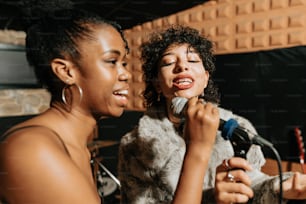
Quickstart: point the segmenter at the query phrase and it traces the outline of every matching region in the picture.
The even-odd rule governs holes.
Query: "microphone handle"
[[[240,128],[237,121],[233,119],[226,121],[220,118],[219,129],[221,132],[223,138],[230,141],[233,147],[235,157],[239,157],[246,158],[246,154],[250,147],[252,143],[252,141],[250,141],[248,133]]]
[[[246,155],[252,143],[250,140],[246,140],[246,138],[250,137],[247,134],[247,133],[240,129],[236,128],[233,133],[232,137],[231,137],[230,141],[233,147],[234,151],[234,156],[237,157],[245,158],[246,160]]]

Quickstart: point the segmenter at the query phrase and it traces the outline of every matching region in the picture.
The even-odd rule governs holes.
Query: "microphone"
[[[222,134],[222,137],[226,140],[230,140],[235,150],[235,148],[237,149],[234,154],[242,155],[246,153],[251,144],[256,144],[262,146],[274,147],[273,146],[273,144],[260,136],[243,127],[241,127],[235,119],[223,120],[225,119],[220,118],[220,121],[218,130],[220,130]],[[172,99],[172,104],[171,108],[175,116],[183,118],[185,117],[185,112],[188,100],[187,98],[181,97],[176,97]]]
[[[255,144],[268,147],[272,150],[276,157],[277,162],[279,171],[279,187],[280,189],[279,198],[280,202],[283,198],[283,190],[282,183],[283,179],[282,176],[282,172],[281,159],[277,151],[274,147],[272,143],[261,137],[253,133],[247,129],[239,126],[237,121],[233,119],[227,121],[221,118],[220,117],[219,129],[222,133],[222,137],[226,140],[230,140],[233,147],[234,152],[234,156],[246,158],[246,154],[251,144]],[[186,106],[188,99],[181,97],[175,97],[172,101],[172,110],[174,115],[178,117],[185,118],[185,112]]]

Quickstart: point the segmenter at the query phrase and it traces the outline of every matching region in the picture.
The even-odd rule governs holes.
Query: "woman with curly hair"
[[[119,156],[119,174],[122,184],[121,193],[121,203],[144,203],[148,204],[155,203],[200,203],[202,195],[202,184],[216,135],[219,122],[219,111],[212,103],[203,104],[196,96],[201,94],[207,85],[209,92],[207,96],[211,101],[218,102],[217,93],[213,87],[212,82],[209,78],[209,72],[214,71],[212,55],[208,55],[211,48],[210,42],[205,39],[196,36],[193,30],[182,28],[178,29],[172,28],[163,33],[153,36],[148,43],[142,45],[142,56],[145,61],[143,65],[145,75],[146,89],[144,95],[149,109],[139,122],[139,127],[122,138]],[[188,104],[187,115],[185,123],[187,127],[183,133],[179,129],[180,121],[170,111],[171,99],[175,96],[183,96],[191,98]],[[187,64],[197,67],[188,73],[183,71]],[[205,65],[209,70],[204,70],[201,57],[205,57]],[[200,58],[196,49],[205,51]],[[189,141],[186,149],[183,137]],[[180,59],[175,58],[176,53],[180,54]]]
[[[119,151],[119,177],[121,184],[122,203],[137,204],[163,204],[174,203],[178,200],[188,203],[244,203],[252,200],[255,203],[278,203],[278,177],[270,177],[260,171],[265,161],[260,147],[256,145],[250,146],[246,155],[247,159],[237,157],[233,157],[234,153],[233,147],[230,141],[222,138],[221,132],[216,130],[216,118],[221,118],[225,120],[234,119],[243,127],[256,135],[256,130],[248,120],[229,111],[218,107],[219,101],[218,92],[213,83],[212,76],[215,69],[211,41],[204,37],[195,29],[184,26],[173,26],[162,31],[153,33],[148,40],[141,47],[141,53],[142,65],[146,87],[144,93],[147,110],[135,129],[128,133],[122,138]],[[283,174],[284,181],[284,198],[293,199],[297,194],[299,199],[305,198],[305,193],[298,194],[302,188],[305,192],[305,187],[299,174],[291,177],[292,173]],[[185,120],[181,120],[181,116],[174,114],[173,107],[173,100],[176,96],[189,99],[184,112]],[[209,140],[215,144],[213,148],[204,144]],[[194,121],[199,119],[200,123],[195,125]],[[180,196],[188,194],[183,200]],[[213,116],[217,111],[219,116]],[[184,188],[180,186],[185,181]]]

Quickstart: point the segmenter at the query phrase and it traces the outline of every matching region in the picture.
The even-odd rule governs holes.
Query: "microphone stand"
[[[114,180],[119,187],[121,187],[120,181],[104,166],[100,161],[97,161],[97,163],[105,172],[107,174]]]

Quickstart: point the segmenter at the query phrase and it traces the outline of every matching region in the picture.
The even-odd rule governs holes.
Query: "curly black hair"
[[[57,9],[46,12],[43,15],[33,19],[33,24],[28,27],[26,31],[27,32],[26,39],[26,54],[28,62],[34,69],[37,78],[41,85],[47,89],[52,94],[52,101],[61,99],[61,91],[65,85],[52,71],[50,63],[55,58],[70,58],[78,66],[79,59],[82,57],[79,51],[78,44],[79,40],[89,40],[93,39],[92,34],[94,32],[93,28],[98,25],[112,26],[120,33],[122,38],[125,43],[127,52],[129,50],[128,45],[121,28],[116,22],[106,20],[94,13],[83,10],[70,8],[66,8],[62,9]]]
[[[162,31],[157,31],[151,34],[148,41],[144,43],[140,46],[141,52],[142,67],[144,74],[144,79],[146,86],[143,95],[145,99],[145,106],[147,107],[154,106],[159,104],[157,99],[158,95],[153,85],[157,78],[158,72],[158,64],[165,50],[170,46],[174,44],[183,44],[187,43],[198,53],[202,60],[204,68],[209,72],[210,76],[207,86],[204,91],[204,99],[211,102],[215,103],[219,103],[220,99],[217,88],[214,84],[212,80],[212,75],[215,70],[213,51],[213,45],[211,41],[201,35],[199,31],[193,28],[186,26],[180,25],[176,25],[168,28]]]

